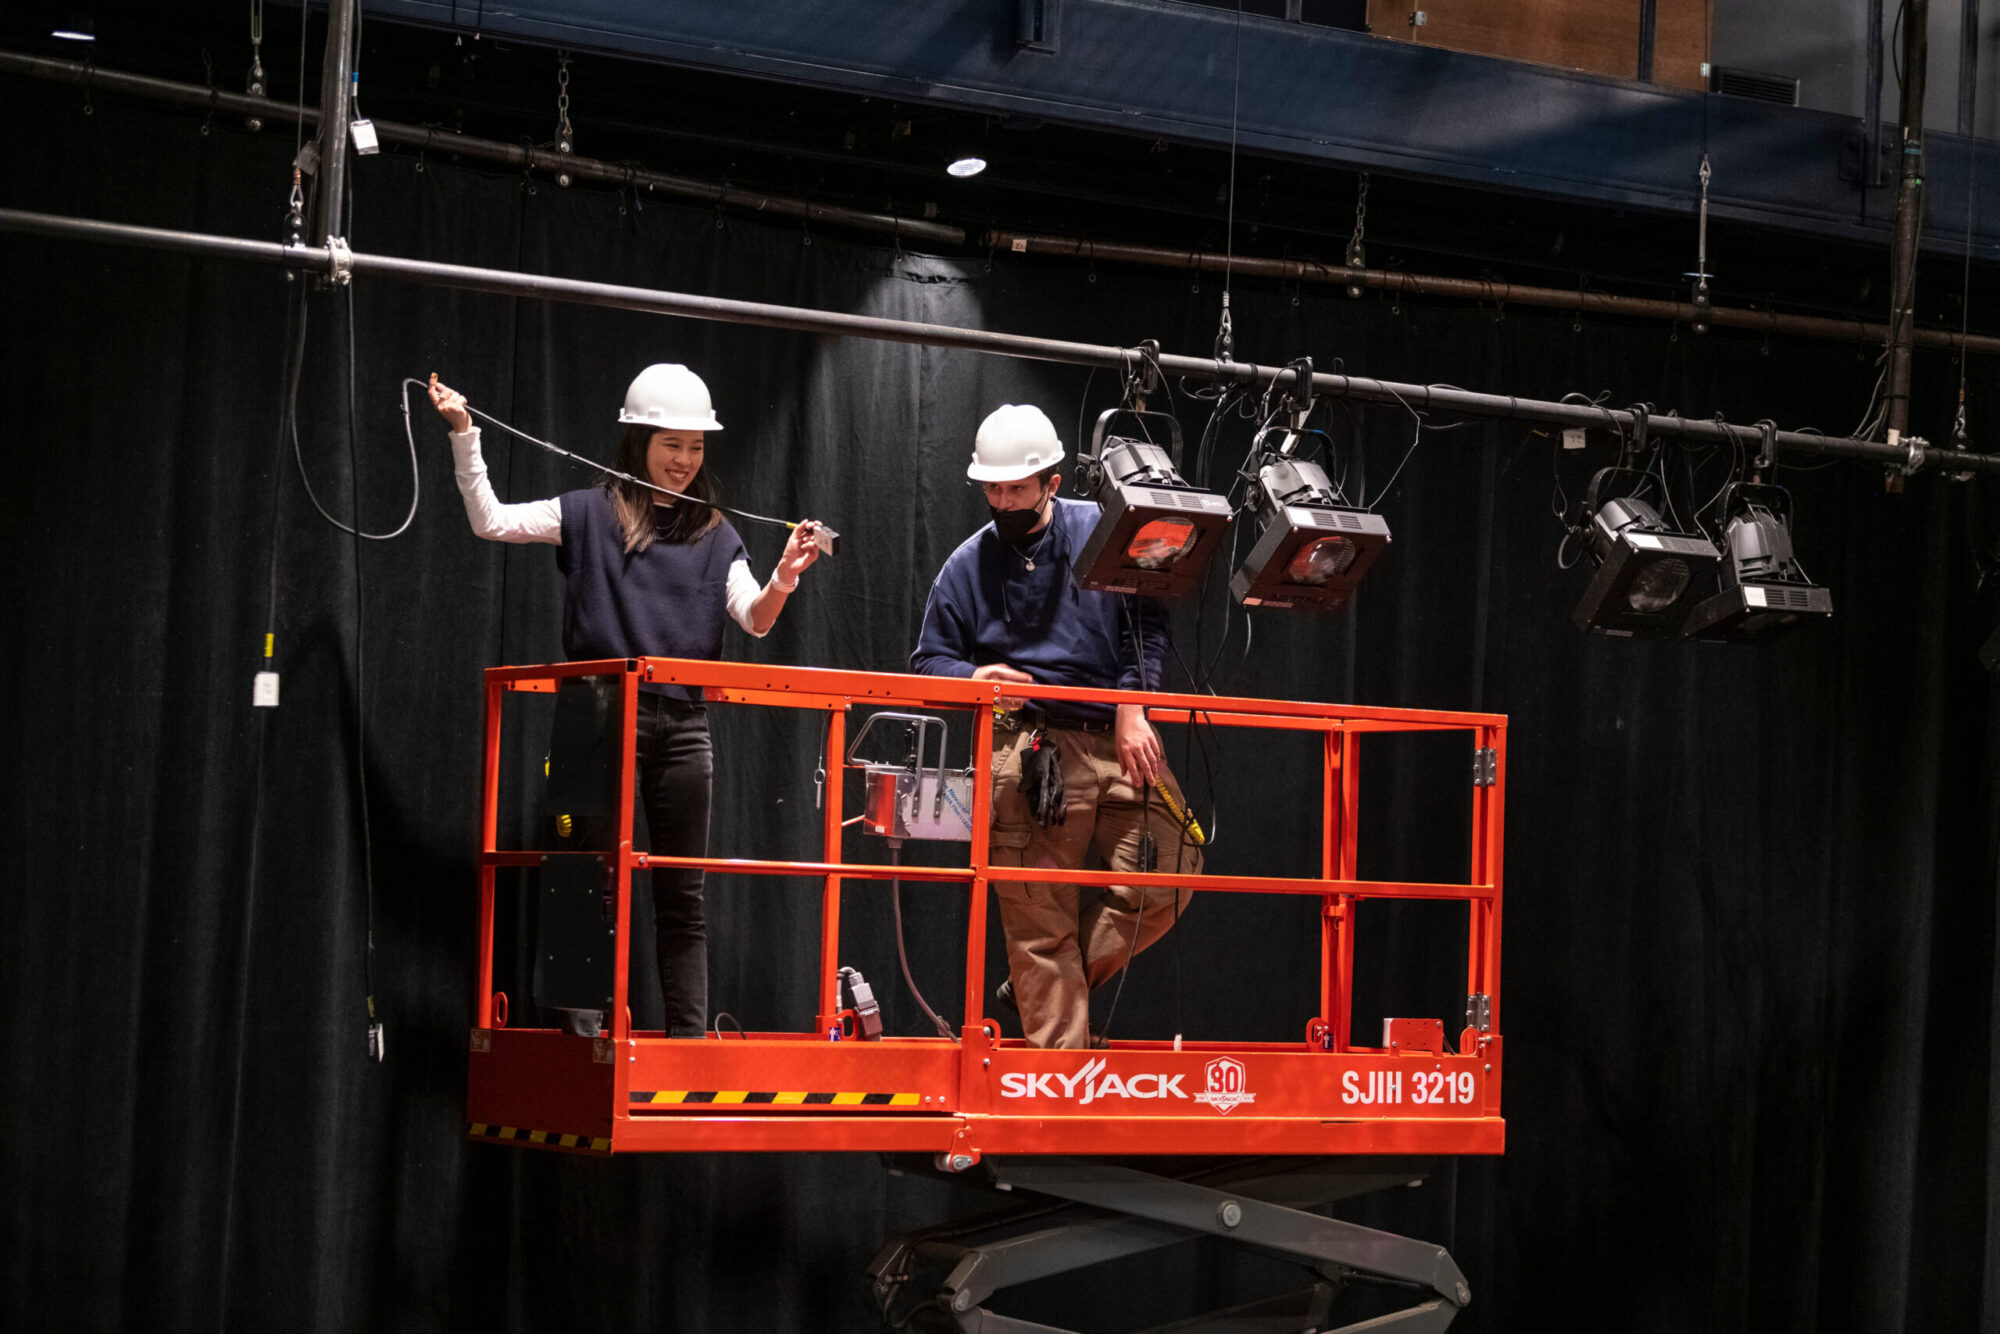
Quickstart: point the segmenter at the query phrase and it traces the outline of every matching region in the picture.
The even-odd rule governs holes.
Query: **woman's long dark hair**
[[[695,540],[720,523],[721,515],[713,506],[720,501],[720,489],[705,461],[684,492],[701,503],[679,500],[669,508],[656,507],[657,492],[610,476],[603,481],[623,533],[623,549],[628,556],[645,551],[656,539],[670,543],[687,543]],[[648,477],[647,458],[651,438],[657,428],[641,424],[627,424],[619,436],[616,467],[621,471],[640,478]]]

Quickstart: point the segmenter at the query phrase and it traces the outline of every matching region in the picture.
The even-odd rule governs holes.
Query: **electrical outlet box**
[[[269,670],[255,674],[253,689],[253,707],[276,708],[279,704],[279,675]]]

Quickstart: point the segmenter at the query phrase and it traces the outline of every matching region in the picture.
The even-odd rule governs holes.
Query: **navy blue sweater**
[[[623,534],[607,491],[594,487],[560,495],[562,531],[556,559],[566,578],[563,643],[572,661],[657,656],[708,659],[719,657],[727,610],[726,593],[729,569],[734,561],[747,558],[746,547],[726,518],[689,543],[656,541],[640,553],[628,555],[623,548]],[[699,700],[700,690],[676,685],[647,683],[641,688],[682,699]]]
[[[1003,544],[989,521],[948,556],[933,585],[911,667],[919,673],[968,678],[977,667],[1001,662],[1024,671],[1038,683],[1096,688],[1161,689],[1170,621],[1158,600],[1077,589],[1070,569],[1097,520],[1097,507],[1089,503],[1057,498],[1051,524],[1018,548]],[[1054,720],[1107,721],[1116,713],[1113,706],[1047,702],[1040,707]],[[1145,668],[1142,676],[1139,643],[1143,643]]]

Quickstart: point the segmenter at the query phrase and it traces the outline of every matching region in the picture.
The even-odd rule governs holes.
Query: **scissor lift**
[[[471,1035],[467,1114],[473,1138],[590,1154],[695,1151],[873,1151],[933,1156],[942,1171],[961,1172],[996,1154],[1037,1182],[1063,1181],[1072,1199],[1091,1170],[1048,1166],[1048,1156],[1172,1155],[1415,1156],[1501,1153],[1503,1145],[1499,967],[1506,718],[1499,715],[1006,684],[1008,697],[1143,704],[1154,723],[1312,732],[1322,736],[1321,873],[1317,878],[1013,868],[989,862],[990,754],[998,682],[650,657],[487,670],[476,1023]],[[984,1016],[989,887],[1005,880],[1199,888],[1202,892],[1304,894],[1321,901],[1319,1015],[1295,1043],[1114,1040],[1104,1049],[1044,1051],[1007,1038]],[[633,749],[638,690],[645,681],[697,687],[709,702],[815,710],[823,713],[829,778],[819,862],[654,856],[633,851]],[[823,885],[816,1013],[802,1030],[677,1040],[631,1027],[627,951],[633,870],[695,866],[712,873],[820,878]],[[566,853],[498,847],[503,701],[508,691],[554,692],[565,677],[616,677],[622,719],[616,850]],[[969,904],[960,1036],[840,1040],[840,893],[844,881],[901,879],[963,885]],[[973,722],[969,848],[964,867],[932,867],[843,860],[843,791],[849,711],[855,708],[970,711]],[[602,858],[614,897],[608,1030],[594,1037],[507,1025],[507,999],[494,991],[495,880],[502,867],[534,867],[561,855]],[[1357,880],[1360,738],[1367,733],[1470,732],[1473,745],[1470,858],[1466,884]],[[1452,1042],[1437,1019],[1387,1023],[1381,1047],[1353,1043],[1352,995],[1357,906],[1366,899],[1446,900],[1468,905],[1467,1024]],[[1244,1195],[1232,1205],[1255,1215],[1259,1235],[1313,1234],[1321,1239],[1298,1256],[1325,1272],[1380,1272],[1405,1283],[1423,1281],[1367,1262],[1388,1252],[1364,1239],[1344,1261],[1330,1220]],[[1445,1256],[1431,1306],[1428,1328],[1442,1328],[1464,1301],[1464,1286]],[[972,1304],[950,1312],[961,1328],[1021,1328]],[[1159,1199],[1194,1200],[1207,1211],[1206,1187],[1161,1181]],[[1192,1228],[1249,1239],[1239,1223]],[[1130,1204],[1130,1181],[1108,1188]],[[1398,1163],[1396,1180],[1422,1173]]]

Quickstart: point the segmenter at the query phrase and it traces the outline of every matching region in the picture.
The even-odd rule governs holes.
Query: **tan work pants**
[[[995,881],[1015,995],[1027,1041],[1036,1047],[1081,1048],[1089,1045],[1088,1009],[1089,993],[1164,934],[1186,907],[1192,888],[1081,887],[1069,884]],[[1067,821],[1046,830],[1034,824],[1020,789],[1021,753],[1033,734],[995,730],[993,749],[993,799],[989,858],[993,865],[1079,869],[1093,844],[1107,867],[1117,872],[1139,870],[1141,837],[1148,818],[1141,791],[1121,773],[1113,734],[1052,729],[1047,735],[1059,746],[1067,798]],[[1199,874],[1203,859],[1155,792],[1150,803],[1150,824],[1159,872]],[[1184,805],[1177,782],[1163,770],[1162,779]]]

